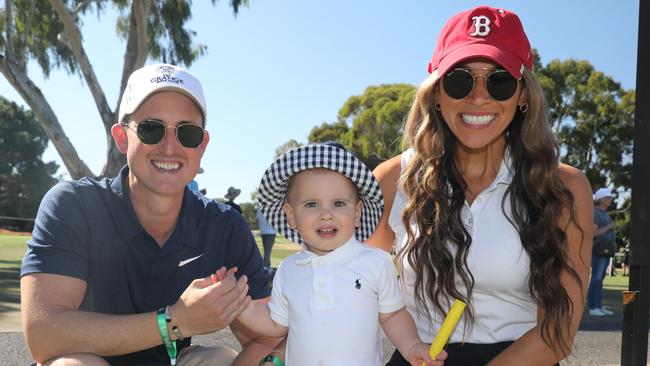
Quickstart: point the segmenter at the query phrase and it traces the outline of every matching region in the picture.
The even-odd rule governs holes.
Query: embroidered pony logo
[[[357,289],[361,289],[361,285],[360,280],[359,278],[355,280],[355,288]]]

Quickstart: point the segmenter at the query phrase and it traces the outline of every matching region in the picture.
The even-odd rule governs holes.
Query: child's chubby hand
[[[215,273],[210,276],[212,283],[216,283],[230,277],[234,279],[234,274],[236,273],[238,269],[237,267],[233,267],[229,269],[225,269],[227,268],[222,266],[222,267],[218,269]]]
[[[421,342],[412,346],[409,352],[407,359],[412,366],[419,366],[423,365],[432,366],[440,366],[444,365],[444,361],[447,357],[447,353],[444,349],[437,355],[435,360],[431,359],[429,352],[429,345]]]

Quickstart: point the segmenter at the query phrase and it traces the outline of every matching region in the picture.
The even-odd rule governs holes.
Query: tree
[[[594,188],[612,185],[619,191],[630,192],[631,188],[632,155],[634,126],[635,91],[623,89],[621,85],[610,77],[595,69],[587,60],[553,60],[544,67],[536,67],[536,73],[548,99],[551,125],[560,143],[561,160],[582,170]],[[617,238],[621,247],[629,241],[630,229],[630,201],[629,197],[623,202],[619,202],[620,209],[612,213],[617,227]]]
[[[308,142],[338,141],[356,154],[372,169],[382,162],[401,153],[402,149],[401,141],[404,119],[408,112],[414,97],[415,88],[409,84],[387,84],[367,87],[362,95],[349,97],[338,113],[337,122],[330,124],[325,123],[313,128],[308,137]]]
[[[253,202],[245,202],[240,204],[242,211],[242,215],[247,223],[251,230],[257,230],[258,228],[256,213],[256,208]]]
[[[629,190],[631,186],[632,155],[635,91],[623,89],[619,83],[597,70],[587,61],[570,59],[565,61],[554,60],[545,66],[536,68],[536,73],[548,99],[552,127],[561,145],[561,160],[582,170],[595,188],[611,184],[624,190]]]
[[[125,52],[117,104],[120,100],[128,78],[132,71],[143,66],[148,57],[176,64],[189,65],[206,52],[206,46],[193,44],[195,32],[185,28],[185,24],[191,17],[191,0],[139,0],[130,2],[126,0],[114,0],[110,2],[87,0],[4,0],[4,7],[0,7],[0,71],[29,106],[59,154],[70,175],[74,178],[85,176],[94,176],[67,137],[55,113],[37,85],[30,78],[27,65],[31,61],[36,61],[47,78],[53,69],[62,69],[69,74],[79,74],[86,83],[94,99],[105,130],[108,143],[107,160],[99,176],[113,176],[126,161],[112,142],[110,132],[111,125],[116,122],[116,108],[111,108],[99,83],[91,63],[84,49],[81,28],[82,16],[90,12],[95,12],[99,18],[107,6],[114,5],[121,14],[117,22],[118,35],[126,40]],[[235,16],[240,7],[248,4],[248,0],[229,0]]]
[[[287,142],[279,147],[275,149],[275,158],[276,158],[288,151],[295,148],[302,146],[303,144],[293,139],[292,139]]]
[[[344,136],[350,129],[346,121],[339,120],[339,121],[330,124],[326,122],[324,122],[319,126],[314,127],[310,132],[308,136],[308,141],[312,143],[315,142],[321,142],[334,141],[341,142]]]
[[[31,218],[35,217],[40,202],[43,196],[58,180],[51,176],[57,171],[58,167],[55,162],[44,163],[40,158],[48,144],[48,139],[31,111],[26,111],[15,103],[0,97],[0,216]]]

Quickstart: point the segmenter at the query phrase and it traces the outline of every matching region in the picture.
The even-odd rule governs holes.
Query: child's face
[[[311,251],[319,255],[323,255],[343,245],[352,237],[360,219],[362,204],[358,197],[356,186],[344,176],[336,172],[325,169],[316,169],[304,171],[295,175],[289,191],[288,200],[283,206],[290,227],[297,230]]]

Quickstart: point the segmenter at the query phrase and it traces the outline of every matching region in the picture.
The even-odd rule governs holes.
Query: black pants
[[[448,354],[448,358],[445,362],[445,366],[484,366],[501,352],[514,342],[498,342],[500,343],[488,344],[456,343],[448,344],[445,348]],[[386,366],[411,366],[396,349]],[[554,365],[559,366],[559,364]]]

